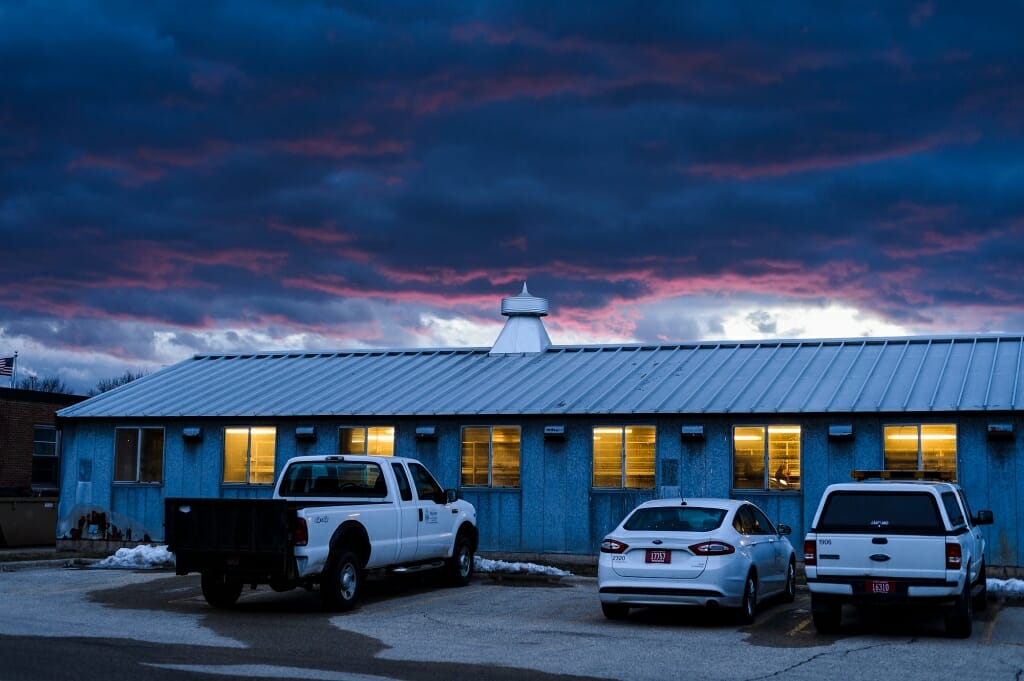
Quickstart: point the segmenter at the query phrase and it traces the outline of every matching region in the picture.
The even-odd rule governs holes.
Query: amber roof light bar
[[[915,480],[938,481],[953,481],[955,477],[955,471],[949,470],[892,470],[851,470],[851,476],[854,480],[861,481],[870,479],[893,480]]]

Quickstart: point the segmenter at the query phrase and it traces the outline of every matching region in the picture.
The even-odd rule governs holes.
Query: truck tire
[[[362,567],[356,554],[352,551],[343,549],[329,559],[321,581],[321,598],[326,608],[333,611],[348,611],[355,607],[362,589],[363,573]]]
[[[963,589],[945,618],[946,635],[956,638],[969,638],[973,630],[973,602],[969,577],[965,581]]]
[[[812,619],[818,633],[823,634],[835,634],[839,632],[841,623],[842,613],[842,603],[811,594],[811,603]]]
[[[235,605],[240,595],[242,588],[242,583],[238,580],[229,578],[223,572],[209,571],[202,571],[201,576],[201,587],[203,595],[208,604],[216,608],[229,608]]]
[[[470,584],[474,569],[474,554],[472,542],[465,534],[461,533],[456,538],[452,557],[446,561],[445,569],[448,585],[455,587],[461,587]]]
[[[978,593],[974,596],[973,609],[977,612],[981,612],[987,609],[988,605],[987,582],[986,566],[983,560],[980,570],[978,582],[980,586]]]

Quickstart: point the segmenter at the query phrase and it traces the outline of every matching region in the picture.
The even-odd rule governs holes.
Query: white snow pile
[[[1009,594],[1024,597],[1024,580],[1020,579],[1008,579],[1004,580],[992,578],[987,578],[987,589],[989,593]]]
[[[174,554],[169,551],[166,545],[155,546],[151,545],[140,545],[133,548],[119,548],[115,554],[95,563],[92,567],[107,568],[156,568],[169,567],[175,564]]]
[[[474,560],[474,568],[476,572],[483,573],[529,575],[560,576],[572,576],[571,572],[553,567],[530,563],[514,562],[487,559],[476,556]]]
[[[93,567],[104,568],[119,568],[142,569],[170,567],[175,563],[174,554],[169,551],[166,545],[140,545],[133,548],[119,548],[115,554],[93,564]],[[480,573],[529,575],[557,576],[572,576],[571,572],[553,567],[529,563],[492,560],[475,556],[474,569]]]

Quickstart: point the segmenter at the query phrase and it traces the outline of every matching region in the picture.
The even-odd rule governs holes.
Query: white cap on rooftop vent
[[[503,298],[501,306],[501,313],[509,318],[491,349],[490,354],[527,353],[544,352],[552,343],[540,318],[548,314],[548,300],[530,295],[525,282],[521,293],[515,297]]]

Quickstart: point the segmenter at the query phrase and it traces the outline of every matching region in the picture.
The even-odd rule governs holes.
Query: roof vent
[[[539,353],[547,349],[552,343],[540,318],[548,314],[548,300],[530,295],[525,281],[522,290],[518,296],[502,299],[501,313],[509,318],[491,349],[490,354],[529,353]]]

